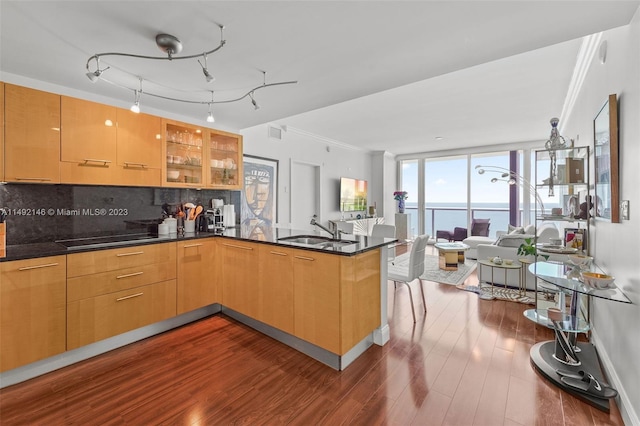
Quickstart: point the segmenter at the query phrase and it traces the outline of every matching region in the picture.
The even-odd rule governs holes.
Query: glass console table
[[[559,304],[560,312],[551,312],[546,309],[531,309],[524,312],[525,317],[537,323],[554,329],[556,337],[554,341],[539,342],[530,349],[531,362],[535,369],[554,384],[582,400],[603,411],[609,412],[609,400],[583,393],[565,384],[556,371],[563,370],[577,373],[581,371],[590,373],[601,383],[605,382],[595,347],[590,342],[577,342],[577,334],[589,332],[590,326],[587,321],[579,318],[581,295],[622,303],[631,303],[627,296],[617,287],[606,289],[594,289],[580,281],[580,267],[554,262],[537,262],[529,265],[529,270],[536,278],[559,289]],[[565,293],[571,297],[568,312],[566,308]],[[597,267],[593,264],[588,270],[597,271]]]

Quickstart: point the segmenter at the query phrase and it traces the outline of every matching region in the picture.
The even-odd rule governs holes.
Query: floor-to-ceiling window
[[[400,172],[401,186],[399,190],[407,191],[408,195],[408,198],[405,203],[405,213],[410,214],[410,224],[411,230],[410,235],[415,235],[419,230],[419,212],[418,208],[419,202],[419,161],[417,160],[406,160],[400,162]]]
[[[453,231],[455,227],[466,228],[468,220],[467,199],[467,173],[468,155],[446,157],[424,160],[424,213],[424,233],[432,236],[436,235],[437,230]]]
[[[411,222],[414,234],[427,234],[433,237],[440,230],[452,231],[457,227],[470,229],[473,218],[490,218],[490,236],[495,237],[497,231],[507,230],[509,224],[516,225],[525,225],[533,222],[530,211],[534,211],[535,201],[529,199],[531,187],[527,182],[535,180],[530,174],[529,150],[523,150],[459,155],[433,158],[413,159],[404,159],[400,161],[400,188],[408,192],[407,213],[411,214]],[[491,166],[492,171],[481,174],[477,173],[480,166]],[[516,174],[510,176],[509,170]],[[515,175],[518,179],[510,179]]]

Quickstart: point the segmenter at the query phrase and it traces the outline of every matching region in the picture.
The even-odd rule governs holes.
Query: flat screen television
[[[340,180],[340,211],[344,212],[361,211],[365,211],[367,208],[367,181],[357,179],[342,177]]]

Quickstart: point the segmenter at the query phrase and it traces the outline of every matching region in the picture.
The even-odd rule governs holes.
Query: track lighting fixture
[[[179,39],[169,34],[158,34],[155,39],[157,46],[168,56],[150,56],[126,53],[110,52],[95,54],[88,59],[86,64],[87,76],[93,83],[99,79],[118,87],[135,91],[135,103],[130,109],[135,112],[139,112],[140,98],[142,94],[172,101],[195,104],[209,105],[208,122],[214,122],[213,111],[213,104],[219,104],[237,102],[249,96],[255,111],[260,108],[254,97],[256,90],[273,86],[295,84],[298,81],[286,81],[266,84],[266,72],[262,70],[263,76],[263,84],[248,90],[244,95],[231,99],[213,100],[213,91],[211,91],[211,100],[178,98],[141,90],[143,77],[138,77],[140,84],[140,88],[136,89],[122,85],[115,80],[122,81],[122,77],[112,81],[103,76],[103,72],[111,67],[100,69],[100,59],[109,56],[122,56],[131,58],[169,61],[187,59],[196,59],[200,65],[207,83],[215,82],[215,77],[209,72],[207,60],[209,55],[215,53],[227,44],[223,34],[224,26],[218,24],[220,31],[220,40],[219,45],[201,54],[181,56],[175,56],[182,51],[183,46]],[[123,70],[121,66],[117,66],[118,72],[133,75]],[[91,65],[95,60],[95,70],[91,70]],[[192,96],[194,92],[189,92]],[[203,62],[198,59],[202,58]]]

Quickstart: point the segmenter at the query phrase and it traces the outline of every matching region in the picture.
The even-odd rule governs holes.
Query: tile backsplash
[[[140,229],[140,223],[162,218],[163,211],[162,207],[166,204],[172,213],[178,204],[189,202],[202,205],[206,208],[211,206],[211,199],[223,199],[225,204],[234,204],[237,219],[240,215],[240,191],[134,187],[66,185],[6,184],[0,186],[0,207],[7,209],[6,232],[7,245],[12,245],[47,242],[63,239],[116,234],[127,232],[135,232],[136,228]]]

